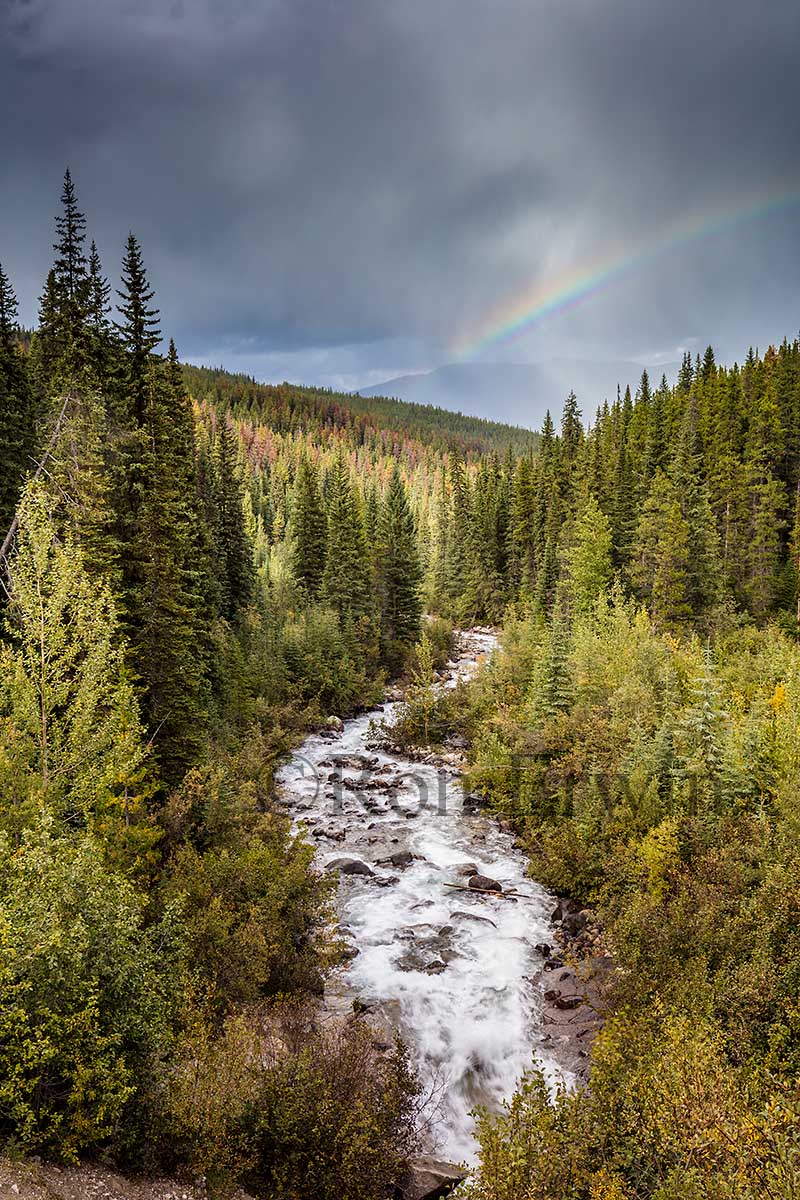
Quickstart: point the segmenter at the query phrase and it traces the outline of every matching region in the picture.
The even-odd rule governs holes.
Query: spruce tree
[[[327,521],[316,470],[308,455],[304,453],[300,458],[295,482],[293,510],[291,523],[292,541],[292,566],[295,577],[304,589],[310,599],[316,599],[319,595],[325,569],[326,555]]]
[[[325,602],[338,613],[341,623],[346,624],[370,613],[372,597],[370,557],[366,539],[363,511],[344,459],[340,452],[335,459],[328,476],[326,559],[322,580],[321,593]]]
[[[46,394],[60,381],[74,381],[85,364],[88,347],[89,278],[84,250],[86,223],[84,215],[79,209],[69,169],[65,173],[61,197],[62,211],[56,218],[56,240],[52,246],[56,256],[40,302],[39,324],[34,359],[35,373],[40,389]]]
[[[147,485],[141,512],[141,561],[142,589],[132,636],[135,666],[142,687],[144,712],[153,736],[162,776],[167,785],[175,785],[196,760],[202,747],[206,713],[204,670],[207,666],[207,613],[201,592],[196,529],[198,518],[190,412],[186,398],[178,391],[169,361],[150,370],[147,421],[148,442]]]
[[[510,556],[512,587],[522,597],[533,598],[536,582],[536,551],[535,528],[536,500],[533,468],[529,456],[524,456],[519,460],[514,477],[509,527]]]
[[[566,399],[563,410],[561,426],[561,460],[565,485],[570,486],[578,456],[584,437],[583,426],[575,392],[571,391]]]
[[[224,419],[218,428],[215,445],[216,449],[214,498],[216,514],[217,553],[219,557],[222,614],[230,621],[246,606],[252,598],[255,580],[252,550],[246,533],[243,506],[243,491],[237,467],[238,443],[232,424]]]
[[[90,357],[97,381],[101,384],[107,384],[112,367],[113,355],[112,327],[109,317],[111,309],[110,300],[111,286],[104,276],[96,244],[92,240],[88,262],[87,321]]]
[[[82,212],[78,209],[77,200],[69,169],[65,173],[61,198],[63,211],[56,219],[57,240],[52,247],[56,253],[54,269],[64,307],[66,324],[75,332],[85,319],[87,304],[87,263],[83,248],[85,238],[86,220]]]
[[[130,232],[127,241],[122,270],[122,288],[117,290],[121,320],[114,323],[124,355],[120,382],[123,394],[121,400],[124,417],[136,427],[144,426],[147,402],[148,382],[147,378],[148,366],[152,352],[161,340],[158,309],[150,306],[155,294],[149,286],[140,247],[134,235]]]
[[[411,645],[418,640],[423,606],[421,590],[423,574],[418,551],[417,532],[399,467],[395,466],[379,512],[377,546],[377,575],[382,643],[387,661],[393,665],[397,644]]]
[[[457,603],[464,595],[467,584],[469,549],[470,491],[464,463],[458,455],[454,454],[450,457],[449,470],[451,493],[451,506],[448,525],[448,563],[447,568],[448,590],[451,600]]]

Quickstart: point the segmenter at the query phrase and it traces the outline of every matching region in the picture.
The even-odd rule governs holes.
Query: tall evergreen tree
[[[334,461],[328,477],[327,521],[327,550],[321,590],[325,602],[337,612],[342,622],[348,622],[368,614],[371,607],[371,569],[362,508],[343,456],[339,454]]]
[[[377,547],[377,572],[382,642],[389,662],[394,658],[396,643],[410,645],[418,640],[423,606],[421,588],[423,575],[419,554],[416,528],[399,468],[395,466],[379,512]]]
[[[233,427],[227,420],[223,420],[218,428],[216,440],[215,487],[214,497],[217,516],[217,552],[219,559],[223,614],[230,620],[251,600],[254,586],[254,571],[252,550],[246,534],[243,507],[243,491],[237,467],[237,440]]]
[[[125,418],[139,428],[144,425],[147,404],[148,382],[148,365],[153,351],[161,339],[158,308],[150,307],[155,292],[149,286],[139,243],[133,234],[129,232],[122,268],[122,288],[118,290],[120,321],[114,323],[124,355],[121,382],[123,392],[122,405]]]
[[[311,599],[318,598],[325,569],[326,555],[327,521],[316,470],[308,455],[304,454],[300,457],[295,484],[293,512],[291,525],[292,535],[292,566],[296,578]]]

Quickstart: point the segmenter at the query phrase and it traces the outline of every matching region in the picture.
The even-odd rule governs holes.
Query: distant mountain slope
[[[238,417],[267,427],[279,433],[300,432],[310,434],[316,431],[324,438],[326,431],[346,432],[354,444],[375,440],[387,443],[396,435],[427,445],[440,452],[457,448],[468,457],[496,450],[501,455],[510,447],[518,453],[537,441],[537,435],[529,428],[521,428],[448,408],[391,398],[378,394],[366,396],[284,383],[273,385],[261,384],[247,376],[209,368],[185,365],[184,373],[190,393],[198,399],[226,406]]]
[[[545,362],[530,364],[500,363],[467,363],[449,364],[426,373],[403,376],[360,390],[363,397],[392,396],[406,401],[458,410],[467,414],[485,414],[496,420],[538,429],[548,408],[557,420],[567,394],[574,389],[586,419],[591,419],[597,406],[616,397],[617,383],[624,389],[628,383],[634,392],[643,371],[642,364],[627,361],[613,362],[596,362],[581,360],[556,359]],[[670,378],[679,367],[676,362],[650,370],[651,382],[658,383],[664,370]]]

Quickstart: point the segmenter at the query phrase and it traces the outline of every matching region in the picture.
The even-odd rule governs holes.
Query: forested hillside
[[[533,1077],[505,1119],[483,1118],[484,1167],[473,1188],[481,1200],[785,1197],[796,1195],[800,850],[797,818],[800,519],[800,342],[783,343],[730,368],[687,356],[674,386],[642,379],[585,423],[571,394],[557,431],[549,415],[539,435],[420,406],[279,386],[180,364],[177,348],[164,338],[140,243],[128,237],[118,288],[108,283],[68,173],[36,330],[20,335],[13,286],[0,267],[0,522],[3,626],[0,665],[0,1141],[18,1151],[68,1159],[88,1153],[139,1167],[188,1170],[271,1197],[378,1200],[416,1143],[416,1085],[402,1047],[383,1057],[359,1031],[316,1027],[310,1003],[342,951],[332,928],[331,887],[273,799],[273,768],[301,731],[380,699],[386,679],[414,670],[429,736],[468,735],[472,783],[524,838],[537,879],[591,907],[619,966],[612,1016],[596,1051],[591,1091],[552,1099]],[[476,684],[433,705],[424,677],[449,644],[450,623],[505,623],[504,651]]]

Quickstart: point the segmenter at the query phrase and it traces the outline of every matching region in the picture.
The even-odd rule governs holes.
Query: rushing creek
[[[478,1103],[498,1108],[534,1057],[549,1075],[561,1075],[550,1051],[541,1016],[541,959],[535,944],[551,940],[552,897],[526,876],[526,860],[510,836],[490,818],[464,806],[458,771],[435,762],[422,763],[375,749],[369,738],[371,722],[391,721],[395,704],[348,720],[339,734],[319,733],[309,737],[280,772],[281,791],[295,822],[317,843],[317,861],[323,869],[338,859],[350,861],[339,879],[338,905],[341,927],[354,955],[335,983],[348,1002],[357,999],[402,1033],[429,1095],[433,1149],[452,1160],[474,1160],[475,1147],[471,1111]],[[495,646],[495,637],[484,630],[461,634],[456,657],[448,664],[440,687],[454,687],[459,677],[469,677]],[[467,885],[467,863],[521,895],[516,899],[488,896],[444,886],[449,883]]]

